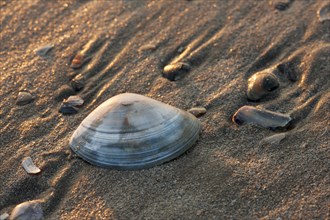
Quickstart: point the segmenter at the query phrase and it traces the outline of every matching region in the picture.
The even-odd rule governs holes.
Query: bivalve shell
[[[265,71],[256,73],[249,78],[248,81],[247,97],[250,100],[256,101],[264,97],[279,87],[279,82],[276,76],[268,70]]]
[[[183,153],[191,147],[198,138],[201,127],[200,122],[191,114],[187,112],[155,100],[141,95],[129,93],[125,93],[113,97],[103,103],[85,118],[73,134],[70,141],[70,146],[72,150],[85,160],[92,164],[100,166],[127,170],[148,168],[157,165],[175,158]]]

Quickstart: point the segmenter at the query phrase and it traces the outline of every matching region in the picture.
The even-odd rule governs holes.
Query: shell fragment
[[[32,157],[25,157],[22,162],[22,165],[26,172],[30,174],[37,174],[41,172],[41,171],[33,162],[31,158]]]

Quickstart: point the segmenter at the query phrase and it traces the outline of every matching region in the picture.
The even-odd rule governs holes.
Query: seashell
[[[330,4],[326,4],[328,5],[325,5],[319,9],[318,13],[317,11],[318,17],[320,22],[324,22],[325,21],[330,20]]]
[[[40,56],[46,56],[46,54],[55,46],[51,44],[49,44],[44,46],[43,46],[35,50],[35,53]]]
[[[0,220],[6,220],[9,216],[9,214],[8,213],[4,213],[0,215]]]
[[[30,201],[24,202],[16,206],[13,210],[10,216],[9,220],[39,220],[43,219],[43,213],[42,208],[39,202],[35,200],[36,201]]]
[[[80,91],[82,88],[83,90],[83,88],[85,84],[85,80],[83,76],[84,75],[79,74],[71,80],[71,84],[72,88],[76,91]]]
[[[157,46],[154,44],[147,44],[142,46],[139,48],[139,50],[140,52],[145,51],[153,51],[157,49]]]
[[[181,62],[177,62],[177,63],[166,65],[163,70],[162,76],[165,78],[166,78],[171,81],[175,81],[180,79],[184,77],[184,76],[190,69],[190,65],[186,63]]]
[[[62,103],[61,108],[60,106],[59,112],[65,115],[76,114],[78,112],[78,108],[76,107],[81,107],[83,105],[84,101],[81,97],[77,96],[70,96],[69,98],[64,100]]]
[[[72,106],[79,107],[83,105],[84,101],[80,96],[78,96],[74,95],[76,96],[71,96],[67,99],[64,100],[63,103],[67,104]]]
[[[85,118],[73,134],[70,141],[70,146],[72,150],[85,160],[92,164],[104,167],[108,167],[127,170],[148,168],[165,162],[175,158],[182,154],[192,146],[198,138],[201,127],[200,123],[194,116],[187,112],[147,97],[141,95],[129,93],[125,93],[113,97],[103,103]]]
[[[253,75],[248,79],[248,83],[247,96],[249,100],[257,101],[258,100],[264,97],[274,90],[278,88],[279,86],[279,82],[277,78],[274,74],[267,70],[267,71],[258,72]]]
[[[41,172],[41,170],[36,166],[35,165],[32,160],[31,157],[25,157],[22,162],[22,165],[25,170],[28,174],[37,174]]]
[[[281,134],[276,134],[265,138],[260,141],[260,144],[279,144],[286,136],[286,134],[284,133],[279,133]]]
[[[16,104],[19,105],[25,105],[31,103],[34,99],[34,98],[31,94],[31,93],[23,91],[21,92],[19,92],[17,97]]]
[[[270,129],[281,128],[286,127],[291,120],[292,120],[290,116],[286,114],[279,113],[263,109],[259,109],[255,107],[251,106],[244,106],[239,109],[236,112],[233,116],[232,119],[233,122],[239,125],[241,125],[245,123],[251,123],[259,125],[266,128],[272,128]]]
[[[202,107],[195,107],[190,109],[187,111],[196,117],[198,117],[204,115],[206,113],[206,109]]]

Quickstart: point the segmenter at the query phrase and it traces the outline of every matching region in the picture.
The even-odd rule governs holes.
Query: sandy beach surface
[[[18,1],[0,0],[0,210],[0,214],[10,213],[17,204],[32,200],[40,201],[45,219],[328,219],[330,210],[330,137],[329,133],[330,117],[330,6],[327,0],[266,0],[262,1],[164,0],[151,1],[145,0],[88,0],[68,1],[24,0]],[[165,164],[148,169],[133,171],[121,171],[93,166],[76,156],[68,147],[71,135],[85,117],[100,104],[113,96],[125,92],[138,93],[185,110],[195,107],[204,107],[208,112],[199,118],[202,125],[202,132],[196,144],[182,156]],[[244,104],[291,115],[292,121],[289,128],[277,130],[272,130],[252,124],[238,126],[231,121],[231,116]],[[260,101],[249,101],[246,94],[249,77],[258,72],[271,69],[279,80],[279,87]],[[164,66],[180,62],[188,63],[190,69],[178,81],[171,81],[161,76]],[[86,101],[76,114],[64,115],[59,112],[63,99],[75,93]],[[28,174],[21,165],[22,159],[29,156],[42,172],[35,175]],[[75,69],[69,66],[77,53],[84,54],[81,66]],[[25,103],[17,103],[18,94],[23,91],[28,92],[33,97]],[[284,139],[270,143],[262,140],[276,134],[283,134]],[[38,55],[35,50],[46,45],[54,46],[45,54]],[[71,81],[78,79],[83,79],[78,86]]]

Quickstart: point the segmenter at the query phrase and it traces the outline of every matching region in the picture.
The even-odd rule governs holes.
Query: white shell
[[[36,166],[35,165],[32,160],[31,157],[25,157],[22,162],[22,165],[26,172],[30,174],[36,174],[41,172],[41,170]]]
[[[43,219],[43,213],[42,208],[40,204],[37,200],[33,200],[35,201],[30,201],[24,202],[16,206],[12,212],[9,219],[12,220],[39,220]]]
[[[102,104],[86,117],[74,133],[70,141],[70,145],[71,149],[84,159],[92,164],[104,167],[110,167],[120,169],[140,169],[154,166],[170,160],[180,155],[192,146],[197,139],[201,128],[200,122],[194,116],[187,112],[163,103],[141,95],[129,93],[124,93],[111,98]]]

